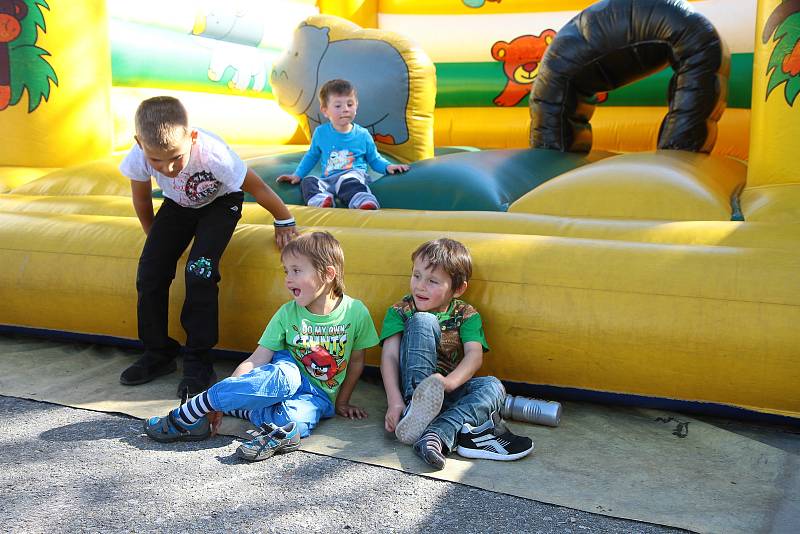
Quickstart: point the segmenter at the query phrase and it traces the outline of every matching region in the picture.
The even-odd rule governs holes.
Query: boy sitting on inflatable
[[[347,80],[335,79],[325,83],[320,90],[319,95],[321,113],[330,121],[316,128],[312,136],[311,146],[292,175],[282,175],[277,178],[277,182],[301,183],[303,198],[306,205],[317,207],[333,207],[335,196],[350,208],[374,210],[379,208],[379,203],[368,187],[367,165],[382,174],[408,171],[409,166],[404,164],[392,164],[379,154],[372,137],[366,129],[354,123],[358,105],[356,89]],[[307,175],[321,158],[323,162],[322,178]]]

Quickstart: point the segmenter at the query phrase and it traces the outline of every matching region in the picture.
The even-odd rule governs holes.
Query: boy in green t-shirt
[[[480,315],[472,306],[458,298],[465,293],[472,270],[471,256],[464,245],[451,239],[443,238],[422,244],[412,255],[413,268],[410,285],[411,293],[389,308],[384,320],[380,337],[382,344],[381,370],[388,404],[385,420],[385,430],[395,433],[399,441],[413,446],[416,453],[433,468],[443,469],[448,452],[455,450],[464,457],[511,460],[523,457],[532,451],[533,445],[529,438],[516,436],[507,431],[498,416],[505,397],[505,390],[501,382],[493,376],[473,377],[482,365],[484,352],[488,350]]]
[[[378,343],[377,334],[368,311],[362,302],[345,295],[343,279],[344,257],[340,243],[328,232],[315,232],[301,236],[285,245],[280,256],[286,275],[286,286],[294,298],[279,309],[268,324],[254,353],[238,366],[230,377],[216,384],[163,417],[153,417],[145,421],[145,432],[153,439],[164,442],[205,439],[211,432],[209,414],[223,413],[244,418],[264,431],[238,448],[237,455],[248,460],[263,460],[277,453],[298,449],[300,437],[306,437],[322,418],[332,417],[336,413],[353,420],[368,416],[364,410],[350,403],[350,397],[363,370],[365,349]]]

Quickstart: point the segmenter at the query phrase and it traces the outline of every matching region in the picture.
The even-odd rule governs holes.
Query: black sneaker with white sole
[[[497,415],[493,413],[491,418],[481,426],[475,428],[465,422],[458,436],[456,451],[460,456],[468,458],[507,461],[515,460],[525,457],[533,451],[534,445],[530,438],[513,434],[505,427]]]

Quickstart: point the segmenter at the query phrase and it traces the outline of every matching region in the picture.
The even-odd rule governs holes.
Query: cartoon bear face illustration
[[[555,36],[555,31],[549,29],[542,32],[539,36],[529,35],[518,36],[510,42],[500,41],[494,43],[491,50],[492,56],[495,60],[503,62],[503,67],[507,82],[502,92],[494,99],[494,103],[499,106],[514,106],[529,94],[532,83],[538,72],[540,62],[548,46]]]

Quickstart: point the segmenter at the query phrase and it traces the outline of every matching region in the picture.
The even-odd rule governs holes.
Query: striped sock
[[[428,431],[415,443],[413,447],[416,453],[429,465],[437,469],[443,469],[446,461],[446,458],[443,452],[443,444],[441,438],[434,432]]]
[[[173,411],[172,414],[176,421],[188,425],[192,425],[204,416],[215,409],[211,404],[207,391],[204,392],[194,397]]]
[[[225,411],[226,415],[230,415],[238,418],[241,419],[249,421],[250,419],[251,410],[231,410],[233,411],[226,412]]]

